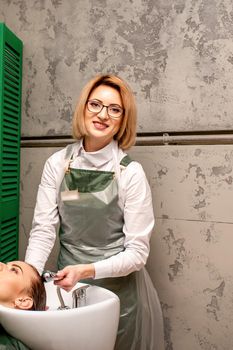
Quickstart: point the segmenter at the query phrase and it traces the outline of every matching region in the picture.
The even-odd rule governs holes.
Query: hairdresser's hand
[[[56,277],[55,281],[54,279],[54,284],[62,288],[68,292],[69,291],[74,287],[77,282],[83,279],[89,278],[93,278],[95,276],[95,272],[94,265],[92,264],[81,264],[79,265],[71,265],[67,266],[62,270],[57,272]]]

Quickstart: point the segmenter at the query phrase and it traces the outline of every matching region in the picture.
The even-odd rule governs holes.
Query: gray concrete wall
[[[138,131],[143,132],[232,129],[233,121],[231,114],[233,103],[232,97],[233,85],[233,49],[232,0],[128,0],[124,1],[104,0],[1,0],[0,13],[0,21],[4,21],[24,42],[23,110],[22,131],[23,136],[70,134],[70,123],[75,104],[81,88],[91,77],[100,72],[114,72],[119,74],[130,83],[136,95],[139,109],[139,120]]]
[[[145,132],[145,139],[151,133],[214,132],[233,132],[233,120],[231,114],[233,107],[232,91],[233,87],[233,27],[232,23],[233,9],[231,0],[130,0],[124,1],[100,0],[0,0],[0,21],[4,21],[24,42],[23,92],[22,103],[22,136],[27,138],[68,136],[71,132],[70,125],[77,98],[82,87],[95,73],[110,72],[117,73],[128,81],[132,87],[138,103],[138,132]],[[210,145],[194,145],[136,146],[130,151],[131,155],[143,164],[152,189],[156,221],[156,226],[151,242],[151,251],[148,263],[148,269],[159,294],[164,313],[166,350],[230,350],[233,345],[231,326],[233,319],[232,289],[233,285],[231,256],[233,215],[231,210],[233,169],[233,145],[216,145],[210,140]],[[56,151],[56,147],[40,147],[39,142],[35,148],[23,147],[21,154],[21,199],[20,258],[24,257],[39,182],[44,161],[52,153]],[[56,265],[57,244],[47,265],[51,268]]]

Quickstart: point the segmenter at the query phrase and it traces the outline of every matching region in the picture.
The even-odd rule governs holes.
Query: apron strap
[[[121,166],[126,167],[128,166],[126,165],[129,165],[133,160],[129,157],[131,156],[127,155],[123,157],[120,163]]]
[[[73,152],[73,148],[74,144],[70,144],[66,146],[66,148],[65,159],[66,159],[70,158]]]
[[[118,182],[118,190],[119,196],[121,199],[120,204],[121,202],[120,206],[123,208],[125,201],[125,191],[122,190],[121,185],[120,179],[121,175],[121,172],[125,170],[128,165],[133,161],[127,153],[121,160],[119,166],[120,170],[120,174]]]
[[[61,168],[61,171],[59,171],[59,176],[57,178],[56,185],[56,189],[57,199],[58,197],[59,191],[61,183],[63,179],[65,172],[68,170],[69,166],[73,153],[73,148],[74,144],[68,144],[70,145],[66,146],[66,150],[65,154],[64,159],[65,166]]]

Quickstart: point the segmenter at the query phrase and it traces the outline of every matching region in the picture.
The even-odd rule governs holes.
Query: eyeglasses
[[[101,112],[104,107],[106,107],[109,118],[116,119],[121,117],[124,111],[124,109],[120,106],[116,104],[111,104],[107,106],[102,103],[101,101],[97,100],[88,100],[87,103],[87,108],[90,112],[95,113],[97,114]]]

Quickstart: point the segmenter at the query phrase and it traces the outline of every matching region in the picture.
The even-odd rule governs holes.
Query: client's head
[[[5,264],[0,262],[0,304],[8,307],[27,310],[45,310],[46,306],[46,294],[44,285],[41,277],[35,268],[31,265],[27,263],[20,261],[12,261]]]

